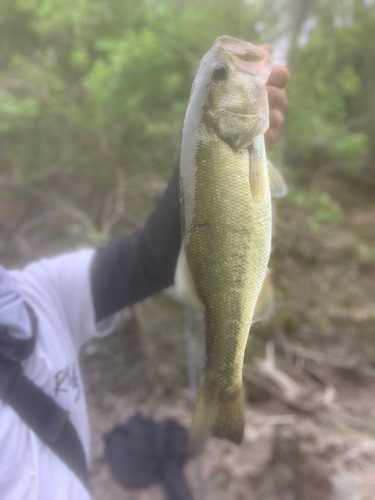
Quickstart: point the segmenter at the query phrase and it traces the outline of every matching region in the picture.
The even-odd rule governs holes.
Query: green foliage
[[[316,168],[320,164],[334,162],[347,169],[357,168],[371,161],[375,151],[371,139],[375,131],[373,126],[351,127],[352,119],[370,112],[375,112],[374,89],[375,75],[375,47],[367,42],[375,31],[375,15],[373,5],[362,0],[331,1],[319,0],[310,20],[313,25],[304,42],[295,48],[293,56],[293,64],[289,88],[290,102],[287,125],[287,140],[290,156],[298,157],[312,164],[317,163]]]
[[[341,207],[329,194],[325,193],[314,192],[312,193],[301,190],[295,190],[291,189],[289,193],[289,200],[293,203],[300,209],[308,214],[308,222],[310,229],[316,232],[320,232],[329,226],[329,224],[338,222],[341,215]]]

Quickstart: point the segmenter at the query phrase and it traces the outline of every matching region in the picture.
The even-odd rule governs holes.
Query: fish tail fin
[[[245,423],[244,416],[244,406],[243,387],[241,382],[241,386],[237,388],[220,401],[218,414],[212,430],[213,436],[230,440],[237,444],[241,443],[243,436]]]
[[[210,388],[211,384],[204,379],[200,387],[197,398],[192,428],[191,427],[188,444],[188,454],[195,454],[201,451],[209,435],[230,440],[238,444],[242,441],[244,429],[244,415],[243,392],[242,383],[239,388],[223,397],[214,397]]]

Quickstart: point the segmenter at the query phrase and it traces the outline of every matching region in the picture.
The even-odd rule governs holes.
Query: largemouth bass
[[[257,318],[265,316],[270,308],[270,294],[268,286],[264,286],[263,300],[258,300],[266,277],[271,247],[271,200],[269,170],[272,176],[275,194],[280,196],[285,189],[280,177],[267,162],[263,136],[268,127],[268,101],[265,86],[271,70],[267,52],[249,43],[228,37],[220,37],[203,59],[194,82],[184,122],[180,166],[180,193],[183,242],[176,273],[176,287],[192,305],[205,310],[205,328],[207,361],[204,379],[199,389],[189,443],[189,452],[196,452],[209,434],[241,443],[244,430],[244,416],[242,374],[244,353],[255,309]]]

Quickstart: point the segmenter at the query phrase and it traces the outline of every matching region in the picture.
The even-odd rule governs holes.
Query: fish
[[[270,124],[266,84],[272,68],[268,53],[262,48],[241,40],[225,36],[218,38],[202,60],[193,84],[183,126],[180,160],[180,203],[182,243],[175,276],[176,289],[181,298],[195,309],[205,311],[206,366],[203,379],[198,392],[193,420],[188,442],[188,454],[199,452],[209,435],[230,440],[239,445],[245,429],[242,373],[244,353],[251,324],[269,315],[273,305],[271,286],[267,271],[271,248],[272,228],[271,190],[274,196],[284,196],[286,185],[281,175],[267,160],[263,135]]]

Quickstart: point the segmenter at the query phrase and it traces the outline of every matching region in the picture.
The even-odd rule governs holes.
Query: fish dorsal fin
[[[262,320],[267,319],[273,314],[274,310],[274,295],[272,282],[269,273],[267,272],[260,294],[254,310],[253,318],[252,323]]]
[[[268,172],[271,196],[276,197],[284,197],[287,193],[287,185],[279,171],[267,160],[268,166]]]

